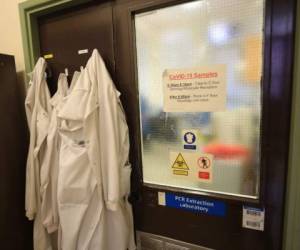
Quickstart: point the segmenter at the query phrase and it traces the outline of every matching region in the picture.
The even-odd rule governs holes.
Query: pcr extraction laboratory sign
[[[164,103],[163,108],[165,112],[205,112],[224,111],[226,108],[227,93],[226,95],[226,72],[225,65],[215,65],[207,67],[209,66],[181,70],[175,69],[169,69],[164,71],[163,76]]]

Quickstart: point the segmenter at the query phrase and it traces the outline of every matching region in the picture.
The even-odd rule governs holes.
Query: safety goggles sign
[[[226,212],[226,208],[225,203],[218,201],[209,200],[196,198],[183,195],[177,195],[172,193],[158,192],[158,204],[162,206],[170,207],[189,211],[197,213],[207,214],[208,215],[221,216],[225,216]]]
[[[194,129],[190,129],[192,130],[183,130],[182,132],[182,136],[183,148],[187,150],[196,150],[197,148],[198,139],[199,135],[199,131]]]
[[[214,65],[212,66],[205,66],[197,68],[183,69],[168,69],[163,72],[163,87],[164,99],[163,108],[164,112],[214,112],[226,110],[227,95],[226,86],[226,65]]]
[[[192,152],[176,152],[170,151],[170,174],[175,178],[183,178],[188,179],[192,181],[210,183],[213,181],[213,156],[209,154],[204,154]]]

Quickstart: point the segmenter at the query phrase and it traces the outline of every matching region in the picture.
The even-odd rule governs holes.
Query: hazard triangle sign
[[[172,166],[173,170],[173,174],[176,175],[182,175],[187,176],[188,174],[189,167],[188,166],[181,153],[179,153],[174,162]]]

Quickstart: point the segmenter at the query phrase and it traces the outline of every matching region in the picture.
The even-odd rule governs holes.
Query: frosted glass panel
[[[140,107],[142,159],[143,167],[143,181],[148,183],[199,191],[204,191],[256,198],[259,192],[260,154],[261,91],[264,5],[264,1],[260,0],[251,1],[243,0],[204,0],[190,2],[143,13],[135,15],[137,65]],[[204,67],[214,67],[214,65],[223,65],[226,69],[225,73],[226,91],[226,103],[224,110],[216,112],[163,112],[163,75],[165,70],[182,69],[192,69]],[[200,171],[208,162],[211,168],[210,176],[207,181]],[[194,138],[184,132],[191,131],[196,135],[197,141],[193,142]],[[171,171],[173,167],[183,168],[178,172]],[[192,163],[193,159],[198,157],[197,164]],[[180,153],[182,157],[178,158],[176,164],[176,156]],[[204,162],[206,154],[210,156]],[[189,166],[184,170],[185,164]]]

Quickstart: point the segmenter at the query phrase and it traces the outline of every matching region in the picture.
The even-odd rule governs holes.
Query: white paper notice
[[[165,192],[158,192],[158,204],[162,206],[165,206],[166,204],[166,199]]]
[[[164,105],[162,109],[166,112],[205,112],[224,111],[226,108],[227,95],[226,86],[226,65],[215,65],[213,66],[208,66],[196,68],[177,70],[179,69],[169,69],[164,71],[163,76]]]

